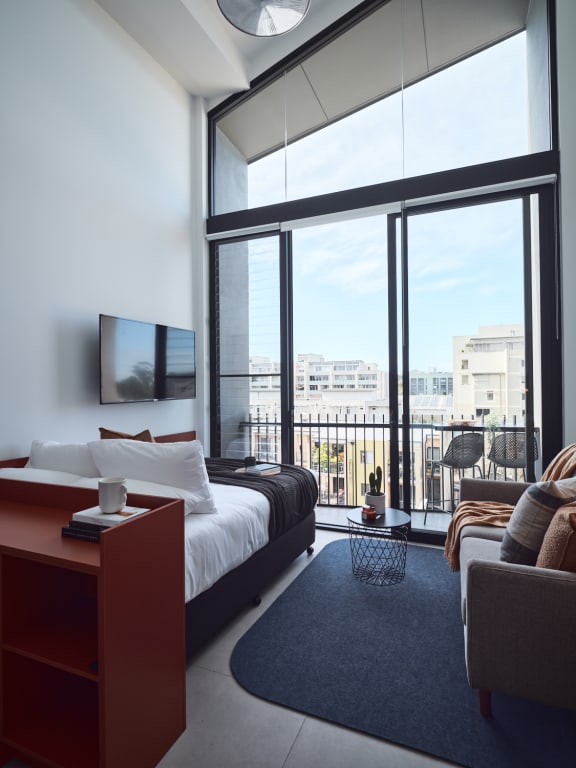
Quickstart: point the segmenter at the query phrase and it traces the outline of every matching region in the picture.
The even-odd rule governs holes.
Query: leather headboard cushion
[[[154,438],[149,430],[144,430],[141,432],[133,435],[104,428],[99,428],[100,436],[101,439],[130,439],[145,442],[155,442]]]

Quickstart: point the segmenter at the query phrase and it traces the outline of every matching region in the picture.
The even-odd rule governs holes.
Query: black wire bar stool
[[[525,481],[528,459],[532,462],[538,460],[538,443],[534,434],[528,442],[528,446],[532,452],[528,458],[527,454],[526,432],[522,431],[514,431],[495,435],[487,457],[490,463],[488,471],[488,476],[492,471],[495,480],[499,475],[498,470],[503,468],[503,479],[506,479],[506,470],[513,470],[513,479],[517,479],[519,471]]]
[[[480,477],[484,476],[481,467],[478,463],[484,452],[484,436],[482,432],[465,432],[452,438],[442,458],[432,463],[432,477],[439,475],[444,467],[449,470],[449,477],[450,499],[431,499],[432,504],[427,504],[424,519],[424,526],[426,522],[428,511],[447,511],[443,506],[445,502],[449,501],[449,512],[452,513],[456,507],[459,494],[459,482],[456,482],[456,475],[460,480],[466,469],[471,469],[473,478],[477,471]],[[435,506],[438,501],[440,507]]]

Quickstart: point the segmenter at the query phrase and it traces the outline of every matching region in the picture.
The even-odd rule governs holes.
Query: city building
[[[453,394],[453,374],[450,372],[441,372],[434,369],[425,372],[414,370],[410,371],[410,395],[413,396],[421,395],[446,396]]]
[[[523,424],[525,415],[526,382],[525,377],[525,346],[524,329],[522,325],[480,327],[476,335],[453,337],[454,379],[454,408],[456,413],[467,418],[481,418],[491,415],[512,423]]]
[[[295,365],[295,394],[296,404],[302,399],[320,396],[323,401],[328,402],[335,401],[339,403],[357,402],[360,395],[365,399],[388,399],[388,381],[387,372],[380,369],[376,362],[366,362],[362,360],[326,360],[322,354],[297,354]]]

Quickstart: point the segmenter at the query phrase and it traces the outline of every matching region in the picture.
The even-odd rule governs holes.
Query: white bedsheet
[[[186,576],[185,593],[187,601],[209,588],[222,576],[245,561],[256,551],[268,543],[268,528],[270,512],[269,502],[264,495],[251,489],[210,483],[218,513],[211,515],[188,515],[185,519]]]
[[[217,512],[213,514],[187,514],[184,519],[185,553],[185,598],[187,602],[210,587],[222,576],[239,565],[268,543],[268,528],[270,512],[269,502],[264,495],[252,489],[211,483],[211,488]],[[31,468],[0,468],[0,477],[53,484],[74,485],[97,489],[99,478],[88,478],[64,472]],[[186,492],[172,487],[127,479],[128,493],[146,493],[173,498],[185,498]]]

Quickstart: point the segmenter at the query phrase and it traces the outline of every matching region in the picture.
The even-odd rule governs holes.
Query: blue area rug
[[[576,713],[497,694],[493,694],[493,719],[484,719],[479,714],[477,693],[469,688],[465,672],[463,630],[460,618],[460,575],[451,572],[441,550],[408,545],[406,580],[391,586],[370,586],[352,577],[349,544],[345,539],[326,546],[236,645],[231,658],[231,670],[239,684],[256,696],[312,716],[326,720],[472,768],[574,768],[576,764]],[[552,635],[550,653],[555,652]]]

